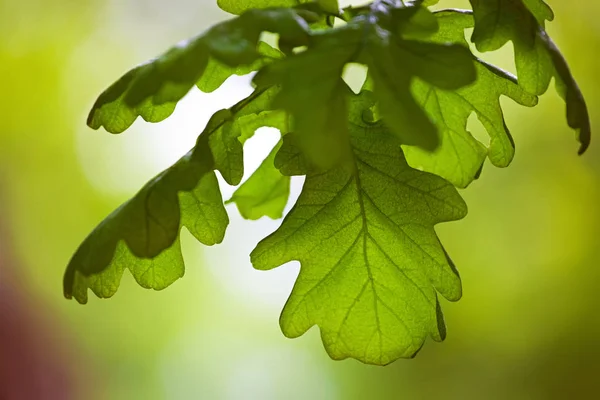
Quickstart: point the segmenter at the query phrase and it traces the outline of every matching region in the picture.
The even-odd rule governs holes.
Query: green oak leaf
[[[409,145],[404,148],[406,157],[410,165],[438,175],[452,182],[455,186],[463,188],[468,186],[478,175],[487,156],[496,167],[507,167],[514,157],[514,143],[504,119],[499,99],[504,94],[519,104],[531,107],[537,105],[537,97],[528,93],[518,86],[516,78],[508,73],[478,59],[476,60],[477,82],[453,91],[443,90],[419,80],[415,82],[412,89],[416,99],[440,131],[441,144],[433,153]],[[435,13],[440,27],[437,33],[428,39],[440,43],[465,43],[464,30],[473,26],[473,17],[468,13],[453,11],[443,11]],[[476,114],[491,138],[488,149],[470,134],[466,128],[468,119],[472,112]]]
[[[64,278],[64,293],[67,298],[75,297],[78,302],[86,304],[88,287],[99,297],[110,297],[116,292],[124,269],[129,268],[137,282],[143,287],[161,290],[183,275],[183,260],[178,240],[179,231],[183,225],[202,243],[209,245],[221,242],[229,221],[223,206],[218,184],[209,162],[197,162],[191,158],[191,151],[170,168],[149,182],[140,192],[105,219],[83,242],[69,263]]]
[[[235,203],[242,217],[246,219],[255,220],[265,216],[275,219],[281,218],[289,197],[290,187],[290,178],[281,174],[274,164],[275,156],[281,146],[281,140],[252,175],[238,188],[226,203]],[[240,120],[240,125],[243,129],[239,139],[243,144],[259,127],[269,127],[278,129],[282,135],[288,133],[289,120],[285,112],[278,112],[266,111],[248,121],[244,119]]]
[[[527,42],[528,47],[532,47],[538,23],[537,22],[522,0],[470,0],[471,5],[475,16],[475,28],[473,32],[471,40],[476,44],[478,50],[483,52],[496,50],[500,48],[509,41],[513,41],[516,46],[519,41]]]
[[[278,128],[286,123],[286,116],[279,111],[270,109],[270,104],[279,89],[274,86],[255,90],[252,95],[238,103],[230,109],[222,110],[213,117],[222,114],[216,121],[224,121],[213,124],[209,123],[205,130],[213,131],[211,127],[215,125],[215,133],[208,135],[210,154],[206,154],[205,147],[197,145],[193,151],[193,158],[202,160],[212,156],[215,167],[221,174],[226,182],[230,185],[237,186],[243,178],[243,142],[253,135],[256,130],[261,127],[271,127]]]
[[[514,157],[514,145],[499,102],[503,95],[524,106],[534,106],[554,76],[559,94],[566,100],[568,125],[578,132],[582,153],[591,141],[588,108],[563,56],[545,32],[545,24],[555,16],[544,0],[470,0],[473,11],[448,10],[433,12],[427,9],[439,0],[378,0],[356,7],[339,8],[338,0],[217,0],[223,10],[240,15],[219,24],[126,73],[99,97],[89,115],[88,126],[120,134],[139,117],[154,123],[170,116],[177,104],[194,86],[205,92],[215,91],[228,77],[255,72],[253,93],[229,109],[215,112],[192,149],[101,222],[80,245],[67,266],[63,282],[64,296],[86,304],[89,290],[102,299],[115,295],[126,269],[142,287],[161,291],[186,273],[179,235],[184,227],[199,241],[208,246],[222,242],[229,222],[217,179],[217,170],[229,185],[239,186],[227,203],[235,203],[244,219],[280,218],[288,201],[291,175],[307,175],[300,197],[278,230],[260,242],[250,256],[255,269],[268,270],[297,259],[301,265],[300,273],[279,320],[282,330],[287,337],[298,337],[317,324],[327,353],[334,359],[354,358],[368,364],[385,365],[401,357],[414,357],[429,336],[438,341],[445,339],[446,330],[438,295],[455,302],[463,294],[459,274],[436,234],[435,225],[464,218],[468,209],[455,187],[465,187],[480,175],[486,157],[497,167],[506,167]],[[278,128],[283,137],[254,173],[242,184],[244,143],[261,127]],[[474,28],[471,39],[480,51],[496,50],[510,40],[514,43],[517,78],[473,56],[463,34],[466,28]],[[349,63],[363,64],[368,71],[362,91],[356,96],[343,81]],[[489,146],[482,144],[466,129],[470,115],[476,114],[490,137]],[[262,41],[277,38],[277,49]]]
[[[266,66],[259,71],[254,80],[258,87],[265,85],[281,85],[281,90],[274,102],[274,107],[288,111],[293,119],[293,131],[298,134],[299,143],[310,162],[326,169],[346,156],[340,143],[347,136],[345,120],[347,111],[343,100],[345,88],[340,79],[345,65],[351,62],[360,62],[367,65],[374,84],[374,92],[379,101],[382,115],[391,130],[406,144],[419,146],[430,151],[436,148],[439,142],[437,129],[410,93],[411,82],[418,77],[435,86],[446,89],[456,89],[472,83],[476,79],[474,61],[468,47],[463,44],[444,44],[404,39],[399,33],[403,24],[409,24],[411,18],[419,11],[429,13],[425,9],[413,6],[400,9],[388,8],[381,6],[359,16],[343,27],[311,33],[308,49],[302,52]]]
[[[519,85],[532,94],[541,95],[547,91],[552,77],[556,78],[556,87],[559,94],[565,101],[568,126],[575,130],[580,145],[579,154],[583,153],[589,145],[591,136],[591,129],[588,109],[583,96],[563,56],[544,29],[544,21],[553,19],[552,10],[542,0],[471,0],[475,21],[475,28],[471,39],[480,51],[494,51],[510,40],[514,43],[515,62],[519,79]]]
[[[273,149],[257,169],[234,193],[231,198],[226,203],[235,203],[239,211],[243,218],[251,220],[256,220],[266,216],[272,219],[277,219],[281,218],[288,200],[290,192],[290,177],[282,174],[274,165],[275,157],[281,146],[281,140]]]
[[[434,224],[460,219],[466,215],[466,206],[453,186],[442,178],[410,168],[403,157],[399,141],[382,123],[365,120],[362,115],[373,103],[367,91],[359,96],[351,95],[349,126],[349,161],[329,170],[303,169],[308,164],[298,161],[302,156],[294,142],[295,134],[285,135],[284,145],[276,161],[283,173],[306,174],[306,180],[300,197],[277,231],[259,243],[250,256],[254,267],[261,270],[271,269],[293,260],[301,261],[300,274],[280,318],[282,332],[289,337],[299,337],[315,324],[319,326],[326,350],[333,359],[352,357],[366,363],[384,365],[402,357],[414,357],[428,336],[441,341],[445,336],[445,327],[437,296],[438,292],[451,301],[461,298],[460,279],[434,230]]]
[[[413,79],[419,78],[437,87],[450,90],[460,88],[473,82],[476,78],[475,68],[471,54],[467,47],[461,44],[442,44],[406,39],[398,35],[404,25],[410,25],[413,16],[429,11],[415,6],[396,9],[379,9],[356,19],[353,23],[360,31],[368,31],[359,35],[359,43],[364,43],[357,61],[367,64],[373,83],[373,90],[378,101],[381,115],[391,131],[399,137],[403,144],[417,146],[432,152],[439,144],[439,137],[437,128],[417,103],[409,90]]]
[[[228,110],[221,110],[212,117],[194,148],[172,166],[148,182],[133,198],[122,205],[97,226],[79,247],[69,263],[64,278],[64,293],[67,298],[75,297],[78,302],[87,303],[87,288],[91,289],[98,297],[110,297],[116,292],[123,272],[127,267],[141,286],[158,290],[165,288],[183,275],[184,268],[178,239],[181,228],[185,227],[198,240],[206,245],[213,245],[222,241],[229,220],[224,208],[222,198],[214,170],[218,170],[227,182],[234,185],[239,184],[243,174],[243,156],[242,142],[238,139],[244,131],[243,126],[255,124],[255,120],[269,121],[268,105],[278,88],[270,88],[257,91]]]
[[[85,304],[88,300],[88,287],[98,298],[110,298],[117,292],[124,270],[129,269],[137,282],[144,288],[160,290],[165,288],[184,275],[184,264],[178,237],[174,244],[154,259],[141,259],[134,256],[123,242],[119,242],[114,252],[114,259],[108,268],[97,274],[86,276],[77,270],[74,274],[73,280],[65,290],[65,295],[69,298],[74,297],[78,302]]]
[[[271,32],[279,34],[281,39],[296,46],[307,45],[309,32],[307,21],[314,21],[318,19],[317,14],[304,10],[282,9],[251,10],[236,18],[216,25],[203,34],[179,44],[160,56],[131,70],[99,96],[88,116],[88,125],[94,129],[103,127],[110,133],[122,133],[140,116],[148,122],[160,122],[172,114],[177,102],[183,98],[195,84],[208,91],[212,91],[231,75],[248,73],[279,57],[279,52],[258,41],[262,32]],[[204,76],[206,70],[208,75]]]

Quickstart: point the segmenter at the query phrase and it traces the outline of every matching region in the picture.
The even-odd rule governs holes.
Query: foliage
[[[185,274],[178,234],[184,226],[204,245],[221,243],[229,223],[215,173],[217,170],[229,185],[239,185],[243,175],[243,143],[260,127],[275,127],[282,133],[282,139],[251,177],[239,187],[230,200],[246,219],[281,218],[289,193],[290,175],[307,175],[301,195],[277,231],[260,242],[250,257],[256,269],[271,269],[295,259],[301,262],[301,272],[279,321],[285,336],[296,337],[318,324],[326,350],[334,360],[352,357],[366,363],[384,365],[402,357],[414,357],[428,336],[441,341],[447,334],[437,293],[453,302],[461,298],[460,276],[433,229],[437,223],[462,219],[468,210],[455,187],[464,188],[479,177],[486,158],[496,167],[508,167],[516,151],[498,99],[504,95],[525,106],[534,107],[553,76],[566,103],[567,122],[577,133],[581,153],[590,145],[589,116],[583,97],[559,51],[544,30],[545,21],[554,18],[551,9],[541,0],[471,0],[472,10],[429,10],[437,1],[378,0],[364,6],[339,9],[336,1],[249,0],[245,1],[218,0],[219,7],[237,16],[129,71],[99,97],[91,110],[87,125],[114,133],[124,132],[139,116],[152,123],[166,119],[194,85],[208,93],[218,88],[230,75],[255,72],[253,94],[229,109],[217,112],[197,139],[195,147],[104,220],[83,242],[66,268],[64,295],[85,304],[89,288],[100,298],[114,295],[125,269],[129,269],[140,286],[160,291]],[[509,40],[514,43],[518,78],[474,56],[465,37],[466,28],[474,28],[471,40],[480,51],[495,51]],[[366,65],[367,77],[359,93],[352,92],[344,80],[344,69],[350,62]],[[467,119],[475,112],[491,138],[487,147],[467,131]],[[278,35],[276,48],[261,40],[264,31]]]

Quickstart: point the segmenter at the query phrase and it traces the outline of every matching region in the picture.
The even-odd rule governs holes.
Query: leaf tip
[[[591,141],[591,130],[589,118],[587,118],[583,126],[579,128],[578,135],[578,139],[580,143],[580,146],[578,151],[578,155],[582,155],[586,152],[590,145]],[[586,115],[587,113],[587,107],[586,109]]]
[[[437,338],[435,337],[434,336],[434,340],[440,341],[440,342],[445,340],[447,333],[446,326],[444,318],[439,301],[439,300],[436,295],[436,318],[438,330],[438,334]]]
[[[581,143],[581,144],[578,151],[578,155],[581,156],[586,152],[589,147],[590,141],[589,141]]]

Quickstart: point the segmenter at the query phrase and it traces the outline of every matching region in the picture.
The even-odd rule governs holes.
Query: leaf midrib
[[[381,325],[379,318],[378,302],[379,298],[375,285],[375,281],[372,272],[367,253],[367,236],[370,236],[368,229],[367,216],[364,203],[361,179],[358,165],[357,158],[352,151],[353,173],[353,177],[356,187],[356,194],[358,199],[360,212],[362,219],[363,252],[363,257],[368,276],[369,283],[373,292],[373,304],[377,330],[375,331],[379,333],[379,345],[380,353],[384,352],[383,351],[382,334]]]

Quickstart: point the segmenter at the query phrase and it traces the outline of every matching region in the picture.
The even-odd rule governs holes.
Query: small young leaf
[[[436,292],[451,300],[458,300],[461,295],[460,279],[432,227],[437,223],[459,219],[466,215],[466,206],[452,185],[438,177],[412,169],[406,164],[398,140],[379,122],[370,124],[362,119],[363,111],[372,106],[369,94],[364,92],[359,96],[347,95],[353,97],[350,108],[350,161],[324,172],[309,168],[302,193],[297,203],[277,231],[259,243],[251,255],[253,266],[264,271],[293,260],[299,260],[301,264],[300,274],[280,319],[281,327],[287,337],[299,337],[315,324],[320,327],[322,339],[330,356],[335,359],[352,357],[366,363],[385,365],[401,357],[414,357],[429,334],[436,340],[444,340],[445,329]],[[293,142],[296,135],[288,133],[277,164],[291,166],[299,155],[294,153],[294,147],[285,149],[286,143]]]
[[[281,174],[274,164],[275,155],[280,147],[280,142],[251,176],[236,190],[231,198],[226,203],[235,203],[242,216],[247,219],[256,220],[264,216],[274,219],[281,218],[289,196],[290,178]],[[282,135],[288,133],[289,122],[286,113],[278,111],[266,111],[256,116],[247,117],[239,119],[242,132],[239,139],[242,144],[252,136],[257,129],[261,127],[277,128]]]
[[[280,141],[249,179],[243,183],[226,203],[235,203],[239,211],[243,218],[252,220],[256,220],[266,216],[273,219],[277,219],[281,218],[289,197],[290,187],[290,177],[284,175],[275,167],[274,163],[275,157],[281,146],[281,141]]]
[[[243,176],[243,141],[252,135],[257,128],[265,126],[278,128],[282,124],[285,117],[278,111],[270,111],[270,104],[273,98],[278,91],[278,87],[268,87],[255,90],[253,94],[228,110],[222,110],[222,121],[214,132],[208,136],[210,154],[207,154],[204,146],[196,146],[193,151],[192,157],[201,160],[211,157],[214,159],[214,167],[220,172],[227,183],[234,186],[239,184]],[[210,121],[207,129],[211,128]]]

